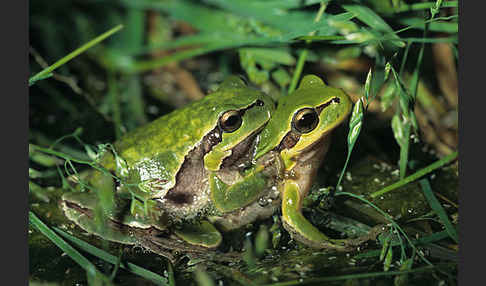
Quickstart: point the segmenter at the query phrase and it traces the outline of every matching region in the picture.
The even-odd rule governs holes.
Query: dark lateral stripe
[[[216,124],[215,128],[203,137],[201,141],[201,146],[197,145],[191,150],[188,153],[185,157],[184,160],[176,174],[174,186],[170,189],[169,189],[165,198],[169,199],[173,203],[177,204],[192,203],[188,199],[184,194],[179,192],[176,194],[172,192],[177,186],[180,181],[181,176],[183,176],[184,172],[187,167],[187,163],[188,157],[191,157],[192,153],[196,151],[197,148],[202,148],[202,155],[200,159],[203,160],[204,156],[208,153],[218,144],[222,141],[222,135],[223,131],[220,129],[219,124]],[[242,117],[246,111],[256,106],[261,106],[265,103],[258,99],[246,107],[242,109],[238,110]]]
[[[276,149],[277,151],[281,151],[285,149],[289,149],[296,145],[298,142],[300,138],[300,134],[297,133],[290,130],[283,138],[282,140]]]
[[[239,110],[240,115],[243,116],[246,111],[254,107],[255,106],[263,106],[264,104],[264,102],[258,99],[256,101],[245,108]]]
[[[320,114],[324,108],[325,108],[331,104],[334,103],[340,103],[340,98],[336,97],[333,98],[327,102],[321,105],[316,108],[317,113]]]

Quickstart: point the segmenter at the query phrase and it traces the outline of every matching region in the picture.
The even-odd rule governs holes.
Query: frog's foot
[[[209,222],[205,220],[197,223],[183,225],[180,229],[176,229],[174,232],[178,237],[191,245],[198,246],[211,249],[218,247],[222,240],[222,234]]]
[[[214,244],[218,245],[221,241],[220,234],[211,233],[207,234],[207,229],[212,227],[207,221],[203,227],[195,225],[191,225],[184,228],[184,231],[179,230],[177,235],[173,234],[168,236],[165,233],[153,228],[149,231],[141,231],[136,235],[138,244],[151,251],[167,258],[175,265],[183,257],[207,259],[214,261],[229,262],[239,261],[241,254],[236,252],[223,253],[216,250]],[[204,240],[206,244],[194,244],[196,236],[200,240]],[[212,237],[214,242],[209,244],[206,235]],[[201,232],[201,229],[205,229],[206,232]],[[188,242],[189,237],[192,243]],[[181,239],[182,235],[186,239]],[[211,245],[213,247],[207,247]]]
[[[315,248],[324,249],[331,249],[339,251],[351,251],[356,247],[367,241],[375,239],[381,228],[376,228],[367,235],[352,239],[333,239],[328,237],[320,231],[314,226],[303,216],[301,211],[302,201],[297,184],[291,183],[286,183],[283,190],[282,209],[282,220],[284,228],[289,232],[292,238],[309,246]]]

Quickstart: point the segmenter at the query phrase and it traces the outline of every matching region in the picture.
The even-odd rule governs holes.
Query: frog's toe
[[[356,238],[340,239],[333,239],[328,237],[312,225],[302,216],[302,220],[300,224],[294,226],[293,222],[288,220],[288,218],[282,217],[283,226],[289,233],[293,239],[313,248],[322,249],[330,249],[338,251],[352,251],[361,245],[368,241],[375,240],[378,235],[383,232],[383,226],[378,226],[374,227],[365,235]]]
[[[194,245],[201,246],[209,248],[216,248],[220,244],[222,240],[222,236],[220,232],[209,222],[204,220],[199,223],[183,225],[182,228],[175,230],[174,233],[180,238],[189,244]]]
[[[318,249],[332,249],[340,251],[347,251],[351,250],[352,246],[348,245],[342,240],[336,240],[328,238],[322,233],[322,238],[318,240],[312,237],[307,236],[300,231],[296,229],[283,218],[282,219],[283,225],[286,230],[291,236],[295,240],[304,244],[310,247]]]

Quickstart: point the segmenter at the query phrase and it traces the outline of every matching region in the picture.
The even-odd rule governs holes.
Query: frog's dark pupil
[[[317,118],[315,113],[308,113],[303,115],[302,116],[298,121],[299,129],[310,129],[316,120]]]
[[[307,133],[313,130],[317,126],[318,122],[318,115],[314,109],[305,109],[300,111],[295,115],[293,124],[295,130],[300,133]]]
[[[224,114],[220,120],[220,127],[223,131],[228,132],[233,132],[241,126],[242,121],[240,113],[237,111],[230,111],[225,114]]]
[[[229,128],[236,126],[239,120],[239,116],[235,115],[232,115],[228,117],[225,122],[225,125]]]
[[[257,106],[264,106],[264,102],[260,100],[257,100],[256,103]]]

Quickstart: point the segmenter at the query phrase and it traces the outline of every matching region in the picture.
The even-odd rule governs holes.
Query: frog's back
[[[240,85],[228,86],[223,84],[217,91],[180,109],[174,111],[128,133],[115,143],[115,151],[126,161],[128,169],[135,170],[139,181],[156,178],[168,181],[166,187],[171,187],[175,183],[174,178],[190,151],[195,149],[201,142],[211,140],[219,140],[219,138],[214,138],[203,140],[204,136],[213,133],[221,136],[220,132],[210,132],[218,128],[218,119],[225,111],[244,109],[266,96],[262,92]]]
[[[163,116],[148,124],[140,127],[122,137],[119,141],[115,142],[115,147],[117,151],[127,162],[129,166],[137,163],[149,158],[154,158],[163,153],[167,152],[184,156],[200,142],[202,137],[216,128],[219,117],[224,111],[231,109],[240,109],[246,107],[254,102],[259,94],[258,92],[248,92],[243,96],[236,90],[225,90],[213,93],[198,101],[194,102]]]
[[[120,140],[115,143],[115,147],[117,151],[127,162],[129,166],[131,166],[147,159],[156,157],[162,153],[167,152],[178,154],[185,154],[198,143],[202,135],[208,133],[217,120],[217,116],[207,116],[204,127],[201,118],[197,114],[202,111],[203,104],[207,100],[203,100],[193,103],[181,109],[176,110],[159,118],[152,122],[124,135]]]

